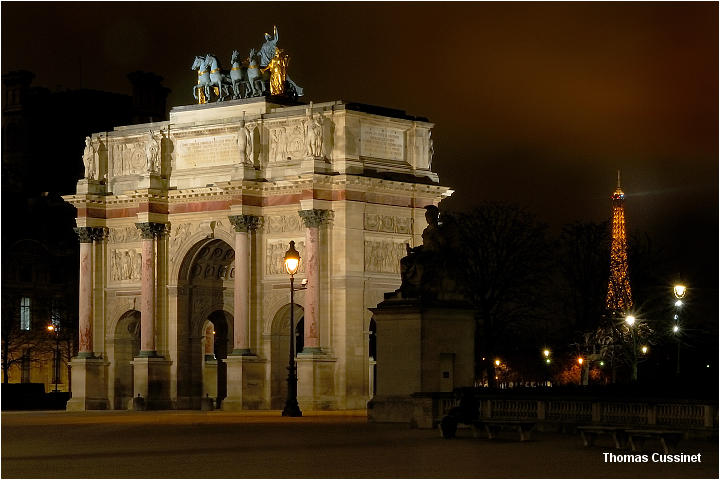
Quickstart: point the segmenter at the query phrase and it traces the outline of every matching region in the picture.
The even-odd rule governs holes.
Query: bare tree
[[[476,373],[478,377],[485,370],[490,384],[494,386],[494,355],[516,348],[519,338],[528,338],[528,329],[535,329],[544,315],[545,302],[543,293],[549,280],[550,246],[546,236],[546,226],[538,221],[533,214],[518,206],[502,203],[486,203],[468,213],[449,214],[456,225],[461,244],[467,247],[462,260],[456,263],[463,266],[463,283],[467,298],[471,300],[477,311]]]

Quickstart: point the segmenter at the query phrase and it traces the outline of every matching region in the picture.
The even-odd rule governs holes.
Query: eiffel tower
[[[628,271],[627,250],[627,241],[625,223],[624,200],[624,193],[621,188],[620,171],[618,170],[617,188],[612,195],[612,234],[610,254],[610,271],[606,301],[606,305],[608,312],[618,315],[622,315],[631,310],[633,305]]]

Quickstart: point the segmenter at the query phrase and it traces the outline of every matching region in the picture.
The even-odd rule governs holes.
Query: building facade
[[[287,392],[290,331],[290,286],[282,261],[292,239],[302,256],[296,284],[307,278],[307,288],[296,292],[294,309],[298,378],[298,400],[302,409],[363,409],[372,394],[373,376],[371,308],[400,285],[400,261],[407,249],[420,243],[426,205],[437,204],[452,193],[432,171],[432,123],[399,111],[337,101],[312,105],[284,105],[262,98],[173,108],[168,121],[117,128],[88,137],[84,154],[85,178],[78,182],[76,194],[63,197],[77,209],[77,232],[80,242],[78,355],[72,362],[72,396],[67,409],[129,409],[139,394],[147,408],[200,408],[204,397],[216,398],[222,409],[282,409]]]

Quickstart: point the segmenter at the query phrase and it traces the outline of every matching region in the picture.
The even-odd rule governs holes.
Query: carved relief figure
[[[396,242],[389,240],[365,240],[365,270],[369,272],[384,273],[391,273],[396,274],[400,273],[400,262],[405,253],[405,244]]]
[[[139,281],[141,277],[141,259],[142,255],[138,249],[114,249],[111,253],[111,278],[116,281],[129,280]]]
[[[268,242],[266,254],[266,273],[271,275],[282,274],[286,274],[283,261],[286,252],[289,246],[289,241],[275,241],[273,242]],[[296,242],[296,248],[301,257],[298,272],[304,272],[304,264],[303,260],[304,254],[304,241]]]
[[[123,163],[122,152],[124,146],[121,144],[117,144],[113,146],[112,154],[113,170],[113,176],[119,176],[123,175]]]
[[[311,109],[313,104],[308,110],[308,119],[305,125],[306,153],[309,156],[318,157],[322,157],[323,137],[323,128],[320,114],[319,116],[313,117]]]
[[[429,131],[428,134],[428,169],[431,169],[433,156],[434,154],[434,145],[432,137],[432,131]]]
[[[160,143],[151,130],[148,133],[148,137],[145,146],[146,161],[145,168],[148,173],[159,173],[160,169]],[[160,133],[161,137],[162,139],[162,133]]]
[[[140,234],[138,229],[134,225],[130,225],[130,226],[112,227],[109,230],[109,243],[123,243],[136,241],[140,241]]]
[[[83,157],[83,161],[85,169],[85,178],[89,180],[95,180],[97,177],[97,154],[96,150],[92,144],[90,137],[86,137],[85,142],[85,147]]]
[[[286,131],[285,127],[279,127],[271,130],[269,162],[283,162],[286,158]]]
[[[253,153],[254,147],[252,139],[252,132],[245,124],[244,115],[243,111],[243,118],[240,124],[240,130],[238,134],[237,142],[241,160],[244,164],[253,164]]]

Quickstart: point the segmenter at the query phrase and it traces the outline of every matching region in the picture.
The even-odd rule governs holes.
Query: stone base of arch
[[[334,375],[336,363],[336,358],[324,353],[303,353],[297,354],[298,394],[298,400],[301,410],[332,410],[337,409],[334,380]]]
[[[144,400],[145,409],[151,410],[168,409],[172,408],[172,404],[170,396],[170,368],[172,361],[159,357],[137,357],[133,359],[134,388],[133,397],[136,398],[139,394]]]
[[[72,398],[66,403],[66,411],[106,410],[109,404],[107,396],[106,380],[107,376],[106,373],[109,363],[101,358],[80,358],[76,357],[71,360],[70,364],[72,369]]]
[[[249,355],[232,355],[222,360],[227,366],[227,396],[222,403],[222,410],[229,411],[265,409],[270,408],[265,387],[266,361],[255,356]]]

